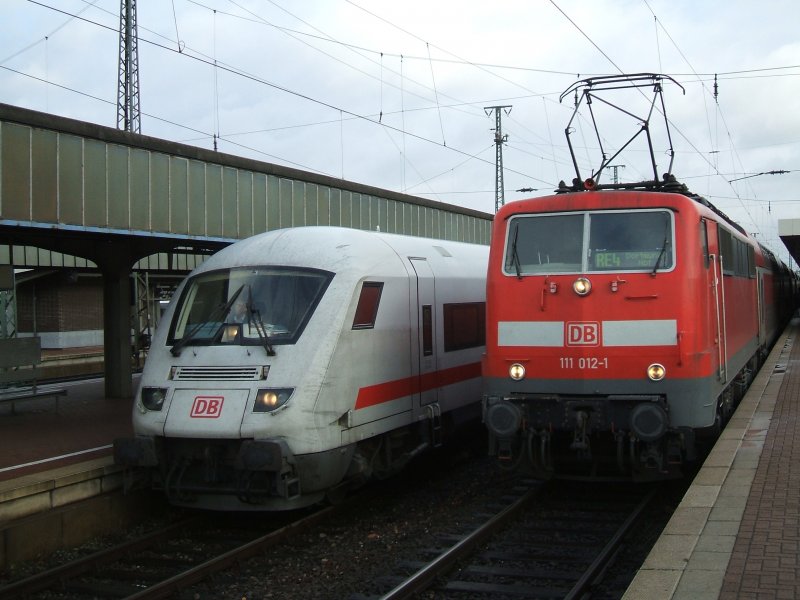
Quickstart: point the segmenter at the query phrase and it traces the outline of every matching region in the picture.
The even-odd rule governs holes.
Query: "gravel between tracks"
[[[346,511],[336,522],[323,525],[275,551],[271,551],[182,594],[181,598],[196,600],[225,599],[346,599],[357,593],[378,592],[370,585],[374,579],[390,572],[392,565],[405,556],[417,558],[419,548],[434,545],[437,532],[452,531],[454,521],[470,519],[476,510],[486,509],[487,503],[500,497],[498,490],[510,490],[515,479],[498,469],[494,462],[485,457],[454,456],[447,452],[434,452],[427,457],[440,463],[432,467],[419,459],[403,473],[380,485],[374,500],[368,506]]]

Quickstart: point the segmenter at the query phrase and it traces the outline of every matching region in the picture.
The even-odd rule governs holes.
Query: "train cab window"
[[[509,274],[527,274],[569,272],[581,272],[584,218],[582,214],[548,215],[527,216],[513,219],[510,223],[504,270]]]
[[[202,273],[187,281],[176,308],[167,341],[171,344],[212,345],[220,344],[263,345],[267,339],[271,344],[290,344],[296,342],[309,320],[334,274],[325,271],[285,267],[248,267]]]
[[[374,327],[383,287],[383,282],[364,282],[361,291],[355,313],[352,329],[370,329]]]
[[[659,209],[531,215],[510,219],[503,271],[509,275],[544,274],[621,271],[626,272],[651,272],[671,270],[675,265],[673,219],[671,211]]]
[[[589,271],[645,271],[670,270],[673,265],[673,242],[671,213],[663,211],[635,211],[592,213],[590,217],[590,233],[588,254],[589,260]]]

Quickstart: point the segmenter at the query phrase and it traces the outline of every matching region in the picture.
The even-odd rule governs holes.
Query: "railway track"
[[[580,598],[597,585],[639,517],[656,495],[657,487],[637,491],[629,486],[603,487],[559,483],[554,485],[536,485],[522,492],[503,509],[468,533],[439,538],[442,548],[430,549],[433,558],[397,565],[398,571],[414,571],[392,588],[374,595],[353,595],[352,600],[374,599],[395,600],[415,597],[425,591],[425,598],[489,598],[496,600],[507,598]],[[385,578],[386,583],[399,578],[395,575]]]
[[[239,520],[238,524],[223,523],[219,525],[214,521],[225,520],[216,515],[190,518],[30,577],[0,587],[0,599],[44,597],[48,600],[94,598],[126,598],[130,600],[151,600],[169,597],[177,592],[201,581],[213,574],[275,546],[331,517],[340,507],[328,507],[294,520],[272,520],[273,525],[266,531],[254,531],[252,520]]]
[[[403,476],[362,490],[335,507],[317,512],[298,522],[289,513],[258,517],[216,513],[181,522],[128,543],[0,587],[0,598],[36,598],[54,600],[101,598],[254,598],[267,589],[273,598],[313,597],[322,599],[379,598],[398,587],[402,581],[434,562],[423,576],[424,598],[503,598],[501,593],[475,591],[488,586],[509,590],[553,589],[552,597],[564,597],[632,510],[632,486],[618,484],[617,493],[603,492],[602,486],[544,485],[511,477],[499,477],[487,459],[476,468],[473,461],[461,463],[440,457]],[[612,586],[627,588],[626,576],[641,563],[629,546],[612,569],[619,578]],[[537,568],[552,577],[538,585],[533,577]],[[647,530],[660,516],[654,511],[648,511]],[[395,597],[407,597],[413,592],[398,590]],[[495,524],[479,527],[492,519]]]

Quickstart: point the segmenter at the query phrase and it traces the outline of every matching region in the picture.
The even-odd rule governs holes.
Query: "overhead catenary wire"
[[[430,62],[431,77],[436,101],[437,111],[438,113],[443,145],[447,146],[444,132],[444,128],[442,120],[441,111],[441,107],[439,102],[438,93],[436,86],[435,76],[432,62]],[[430,60],[430,48],[428,43],[426,41],[426,47],[428,51],[429,58]]]
[[[772,77],[791,77],[795,76],[792,72],[784,69],[792,67],[776,67],[774,71],[761,70],[729,71],[726,73],[732,73],[729,75],[725,75],[723,70],[719,70],[720,74],[719,79],[720,83],[727,77],[732,79],[741,77],[743,78],[767,76]],[[406,102],[402,112],[403,114],[407,115],[414,111],[431,110],[436,109],[438,114],[445,112],[445,108],[457,104],[455,101],[450,103],[446,102],[438,101],[434,104],[435,100],[435,96],[442,92],[438,85],[437,85],[434,91],[430,94],[423,92],[423,95],[434,105],[430,106],[412,106],[415,102]],[[459,61],[461,60],[445,57],[437,56],[429,50],[425,53],[429,56],[412,57],[410,53],[403,52],[407,67],[408,65],[408,61],[422,59],[427,60],[429,68],[435,65],[443,64],[441,62],[450,62],[464,64],[481,64],[488,65],[487,61],[480,63],[477,61]],[[464,105],[469,106],[470,110],[474,110],[482,104],[516,103],[516,100],[498,100],[493,98],[489,100],[483,100],[479,102],[465,102]],[[387,106],[382,103],[379,111],[374,111],[379,114],[375,118],[380,122],[381,120],[386,121],[386,115],[392,113],[390,106],[388,111]],[[333,119],[338,122],[341,128],[342,123],[353,120],[360,120],[360,118],[343,113],[337,113],[337,119]],[[509,120],[509,125],[513,125],[515,133],[514,141],[518,144],[523,141],[516,132],[528,122],[524,122],[514,123],[513,120]],[[411,94],[415,91],[408,88],[411,86],[408,74],[408,69],[404,69],[404,73],[405,77],[404,82],[408,84],[405,90],[405,95],[406,99],[412,98]],[[389,79],[381,84],[381,87],[386,86],[387,88],[397,81],[391,81],[392,76],[389,75],[389,71],[387,69],[386,74]],[[699,83],[704,82],[708,85],[711,85],[705,75],[701,73],[699,78],[695,80]],[[385,48],[380,49],[385,53],[384,62],[387,58],[391,60],[392,53]],[[318,39],[322,40],[326,43],[332,43],[342,45],[340,40],[331,41],[319,36]],[[491,68],[504,68],[515,69],[515,66],[503,65],[495,65]],[[219,132],[221,136],[238,135],[246,135],[245,132],[234,134],[227,134],[223,131]],[[712,170],[714,172],[726,169],[727,165],[726,165],[720,169],[720,165],[714,164],[713,165],[716,171]],[[313,123],[313,119],[309,119],[309,126],[324,122],[324,119]],[[553,145],[551,139],[551,149],[554,156],[558,149]],[[439,137],[427,134],[421,130],[417,130],[422,133],[423,137]],[[534,95],[520,95],[519,97],[523,98],[538,97]],[[341,102],[334,101],[330,103],[336,106],[342,106]],[[361,110],[352,111],[361,115],[365,115],[365,111]],[[707,153],[704,147],[700,152],[712,158],[714,158]],[[661,24],[657,22],[657,32],[661,31]],[[323,95],[322,100],[331,100],[331,97],[326,98],[324,93]],[[319,98],[318,94],[312,91],[311,95]],[[525,67],[521,67],[520,70],[536,70],[534,69],[529,69]],[[593,33],[590,29],[583,27],[586,32]],[[570,73],[565,73],[565,76],[573,77],[574,75]],[[699,149],[705,144],[695,144]],[[171,42],[171,46],[175,48],[175,41]],[[370,113],[375,104],[368,108]],[[185,33],[183,26],[180,30],[181,33]],[[175,34],[177,38],[178,30],[176,26]],[[431,114],[430,119],[432,125],[433,114]],[[223,10],[219,10],[219,15],[223,14]],[[441,120],[440,122],[440,129],[443,128]],[[584,23],[578,22],[579,25],[584,26]],[[434,96],[434,100],[430,100],[430,96]],[[689,75],[697,76],[696,72]],[[372,50],[367,48],[366,51],[371,52]],[[397,125],[397,120],[395,120],[393,124]],[[428,128],[428,132],[432,131],[432,128]],[[543,104],[548,101],[549,100],[543,100]],[[299,35],[305,35],[302,31]],[[378,74],[376,69],[374,73],[376,75]],[[524,168],[524,172],[530,169]],[[409,182],[409,185],[413,185],[413,182]],[[295,5],[288,5],[293,8]],[[658,20],[654,15],[654,20]],[[181,48],[180,43],[177,48]],[[375,56],[380,56],[380,51],[379,53]],[[720,159],[724,155],[719,155]],[[317,45],[320,45],[324,42],[321,42]],[[437,81],[435,82],[438,84],[441,82]],[[539,95],[539,97],[544,97],[543,95]],[[510,126],[507,129],[512,130]],[[557,161],[554,160],[554,166]],[[216,4],[221,5],[218,1]],[[404,130],[405,126],[400,129]],[[438,68],[434,66],[434,70]],[[439,75],[438,71],[435,75]],[[383,70],[380,74],[383,75]],[[336,170],[334,166],[334,171]]]
[[[373,118],[338,106],[267,80],[252,74],[246,73],[224,63],[218,61],[216,67],[220,70],[269,87],[334,111],[340,111],[344,114],[366,122],[378,125],[429,144],[435,145],[465,156],[474,156],[470,153],[453,146],[444,146],[439,142],[418,134],[384,123],[379,123]],[[140,42],[206,65],[210,67],[214,66],[213,60],[194,55],[186,50],[179,52],[175,49],[152,40],[140,39]],[[47,5],[37,0],[28,0],[29,2],[60,13],[75,17],[75,15],[61,9]],[[112,31],[116,31],[113,27],[82,17],[76,17],[81,20],[96,26]],[[509,171],[528,177],[528,175],[518,171]],[[491,162],[478,158],[476,159],[491,165]]]

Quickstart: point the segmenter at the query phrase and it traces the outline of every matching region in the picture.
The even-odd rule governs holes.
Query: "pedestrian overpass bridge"
[[[185,257],[211,253],[237,240],[269,230],[306,225],[332,225],[483,244],[489,243],[492,215],[296,169],[229,155],[0,103],[0,263],[20,267],[95,265],[103,275],[106,396],[131,397],[130,276],[133,269],[173,269],[179,261],[191,268]]]

